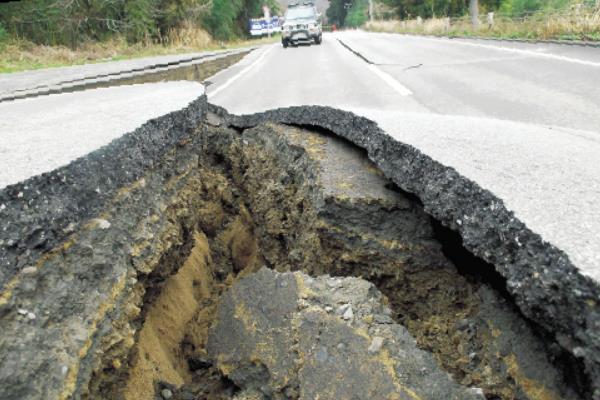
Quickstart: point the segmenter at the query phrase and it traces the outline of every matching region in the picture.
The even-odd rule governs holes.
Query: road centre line
[[[249,65],[243,69],[233,76],[220,86],[215,89],[207,94],[208,99],[213,97],[228,87],[242,76],[249,72],[253,68],[263,61],[266,56],[276,45],[275,43],[266,50],[255,60]]]
[[[407,88],[390,75],[382,70],[374,64],[369,64],[368,69],[380,78],[393,89],[397,92],[402,96],[408,96],[414,94],[411,90]]]

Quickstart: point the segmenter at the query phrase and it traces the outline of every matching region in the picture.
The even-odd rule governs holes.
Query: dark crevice
[[[393,182],[389,182],[385,185],[386,189],[387,189],[400,194],[409,200],[413,203],[417,205],[421,208],[423,208],[423,204],[420,198],[416,195],[412,193],[406,191],[400,188],[395,184]]]
[[[491,287],[495,290],[506,300],[510,303],[515,302],[507,288],[507,282],[505,278],[496,271],[495,267],[468,251],[463,245],[463,241],[460,234],[442,225],[439,221],[432,217],[431,219],[434,232],[434,238],[442,244],[442,251],[447,258],[455,265],[460,274],[468,278],[472,283],[485,284]]]
[[[546,347],[546,351],[552,363],[562,374],[565,381],[583,398],[591,398],[591,383],[586,373],[583,361],[578,359],[558,344],[554,335],[535,322],[526,317],[515,303],[514,297],[508,291],[506,278],[496,271],[493,265],[474,255],[465,248],[460,234],[442,225],[439,221],[431,217],[435,238],[441,244],[443,253],[456,267],[459,273],[464,276],[471,282],[477,285],[486,285],[496,291],[506,302],[515,314],[519,315],[539,340]],[[487,399],[500,399],[499,397],[493,396]]]

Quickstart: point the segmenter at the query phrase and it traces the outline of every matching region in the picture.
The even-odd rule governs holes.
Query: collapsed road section
[[[0,383],[0,397],[12,399],[360,399],[600,399],[598,285],[580,275],[568,258],[518,221],[493,194],[409,146],[392,139],[372,122],[347,112],[319,107],[298,107],[239,118],[207,103],[204,95],[184,109],[155,119],[103,148],[58,169],[0,190]],[[523,246],[515,246],[510,235],[518,235]],[[456,224],[456,215],[465,216],[468,223]]]
[[[60,93],[78,92],[95,88],[108,87],[156,82],[185,80],[201,82],[221,70],[237,62],[250,52],[253,48],[242,48],[240,49],[167,56],[152,57],[114,62],[74,66],[67,68],[33,71],[12,74],[8,77],[0,77],[0,103],[16,100]]]

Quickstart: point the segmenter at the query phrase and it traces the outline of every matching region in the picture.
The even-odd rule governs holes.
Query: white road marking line
[[[276,45],[273,45],[266,50],[253,62],[245,68],[232,77],[220,86],[213,90],[208,93],[207,96],[209,98],[213,97],[223,90],[228,87],[234,82],[253,68],[263,61],[266,56]]]
[[[600,62],[596,62],[552,54],[520,49],[509,47],[503,47],[494,45],[466,42],[458,40],[436,39],[432,38],[418,37],[419,39],[439,42],[455,44],[489,49],[515,53],[532,56],[546,58],[588,66],[595,67],[600,67]]]
[[[407,88],[390,75],[388,73],[384,72],[375,65],[369,64],[368,68],[375,74],[379,77],[402,96],[408,96],[413,94],[411,90]]]

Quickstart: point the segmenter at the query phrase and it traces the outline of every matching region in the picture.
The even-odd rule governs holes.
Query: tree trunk
[[[479,13],[478,0],[468,0],[470,1],[469,5],[469,9],[471,20],[471,21],[473,28],[477,29],[479,26]]]

